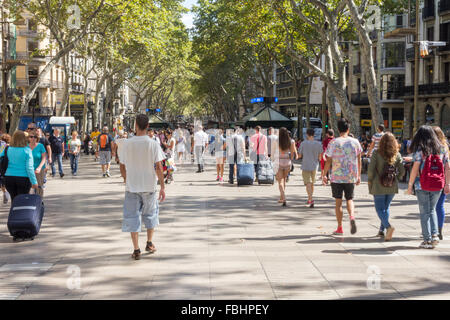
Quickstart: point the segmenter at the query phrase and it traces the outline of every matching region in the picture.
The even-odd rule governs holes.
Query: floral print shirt
[[[330,141],[325,154],[327,157],[332,158],[331,181],[333,183],[356,183],[358,178],[358,157],[362,152],[361,146],[358,140],[350,137],[340,137]]]

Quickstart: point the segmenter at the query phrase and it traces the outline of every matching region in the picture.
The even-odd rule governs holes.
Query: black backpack
[[[392,187],[394,184],[397,178],[397,170],[395,166],[387,163],[385,163],[383,169],[382,173],[380,175],[377,170],[377,172],[379,176],[380,182],[381,185],[385,187]]]
[[[4,176],[7,170],[8,166],[8,162],[7,151],[9,147],[7,146],[4,151],[4,156],[0,158],[0,176]]]

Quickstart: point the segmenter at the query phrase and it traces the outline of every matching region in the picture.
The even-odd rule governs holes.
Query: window
[[[384,59],[384,64],[385,68],[389,68],[404,67],[405,65],[405,42],[393,42],[389,43],[384,43],[383,47]]]
[[[397,15],[396,18],[396,26],[400,28],[403,27],[403,16],[401,15]]]
[[[430,41],[434,41],[434,27],[431,27],[427,28],[427,40]]]

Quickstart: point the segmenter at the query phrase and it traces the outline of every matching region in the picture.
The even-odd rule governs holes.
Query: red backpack
[[[420,176],[420,181],[421,189],[425,191],[435,192],[436,191],[440,191],[444,188],[445,184],[445,177],[443,161],[441,159],[439,155],[430,155],[426,157],[425,163]]]

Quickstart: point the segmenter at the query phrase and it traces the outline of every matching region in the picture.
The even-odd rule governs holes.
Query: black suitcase
[[[43,218],[44,212],[44,205],[40,196],[35,194],[22,194],[15,197],[12,203],[8,219],[7,226],[10,233],[14,240],[21,239],[29,239],[34,240],[34,237],[39,233]]]
[[[273,166],[271,161],[267,161],[262,161],[258,163],[257,168],[257,174],[258,184],[269,184],[273,185],[274,183],[274,171]]]
[[[238,186],[245,185],[253,185],[254,177],[254,165],[249,163],[247,164],[237,164],[237,182]]]

